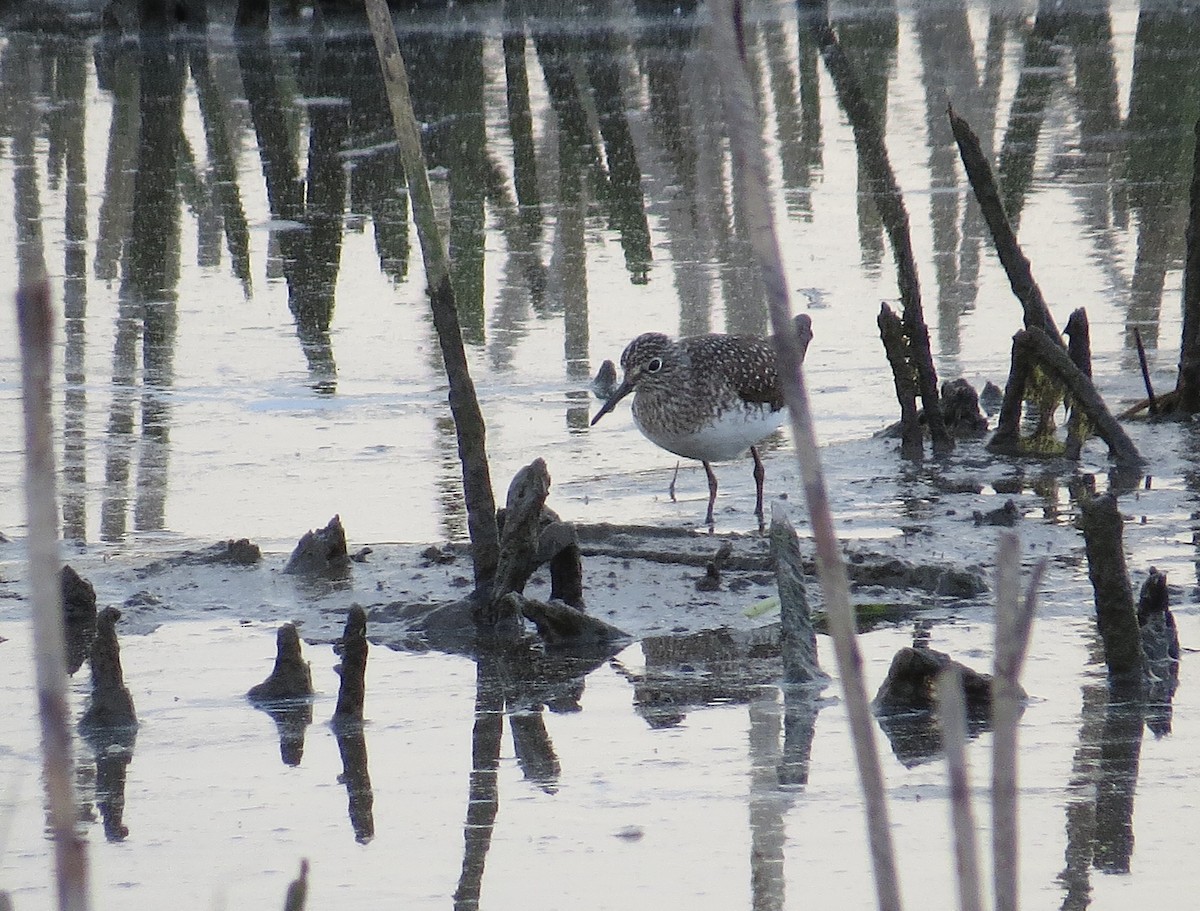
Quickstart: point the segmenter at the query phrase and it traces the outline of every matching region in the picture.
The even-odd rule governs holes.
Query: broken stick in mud
[[[1094,593],[1097,625],[1103,645],[1109,680],[1112,685],[1140,690],[1145,685],[1146,665],[1123,545],[1123,519],[1119,511],[1117,498],[1112,493],[1097,497],[1085,496],[1080,498],[1079,525],[1083,533],[1089,573]]]
[[[1031,454],[1021,443],[1020,422],[1026,388],[1033,380],[1035,367],[1039,367],[1063,385],[1071,397],[1075,407],[1081,410],[1107,445],[1111,459],[1121,468],[1135,468],[1145,463],[1135,445],[1108,409],[1092,382],[1071,360],[1066,350],[1040,328],[1020,330],[1013,338],[1011,369],[999,416],[997,428],[987,447],[992,451],[1012,455]]]

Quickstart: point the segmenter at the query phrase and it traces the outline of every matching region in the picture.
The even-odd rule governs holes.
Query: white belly
[[[786,414],[785,410],[772,411],[764,405],[747,411],[738,409],[725,412],[720,419],[692,432],[674,434],[649,430],[638,418],[636,408],[633,415],[635,424],[643,435],[660,447],[683,457],[704,461],[722,461],[738,457],[782,426]]]

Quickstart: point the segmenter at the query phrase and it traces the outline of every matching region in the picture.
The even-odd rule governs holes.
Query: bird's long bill
[[[593,426],[606,414],[613,410],[620,400],[630,393],[634,387],[627,381],[623,381],[613,392],[601,408],[591,420],[590,425]]]

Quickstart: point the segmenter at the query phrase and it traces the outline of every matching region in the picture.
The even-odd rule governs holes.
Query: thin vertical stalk
[[[952,667],[939,674],[936,682],[939,720],[950,788],[952,831],[955,855],[960,911],[983,911],[978,860],[978,848],[970,792],[970,782],[965,749],[967,740],[966,707],[961,671]]]
[[[1018,836],[1017,733],[1023,695],[1018,681],[1026,654],[1036,601],[1036,592],[1044,567],[1044,561],[1035,566],[1024,600],[1020,598],[1019,586],[1020,566],[1020,545],[1016,535],[1008,531],[1000,536],[997,557],[996,596],[996,637],[992,689],[994,731],[992,781],[993,825],[993,887],[996,911],[1017,911],[1019,875]]]
[[[46,279],[22,287],[16,296],[22,361],[23,399],[25,428],[27,536],[36,682],[41,730],[44,784],[55,851],[55,873],[60,911],[86,911],[90,907],[86,846],[75,827],[79,812],[74,791],[73,747],[69,719],[65,640],[61,590],[51,406],[51,347],[53,316]]]
[[[802,370],[802,351],[792,322],[788,287],[775,232],[763,144],[745,68],[745,48],[740,30],[741,6],[733,0],[717,0],[712,4],[714,61],[720,82],[733,162],[734,193],[742,197],[750,241],[763,275],[782,380],[815,543],[817,565],[840,675],[866,808],[868,832],[879,909],[897,911],[902,906],[888,818],[886,795],[857,641],[848,580],[834,526]]]
[[[499,538],[485,442],[486,429],[466,357],[449,270],[448,254],[438,227],[419,134],[411,100],[407,73],[386,0],[366,0],[366,8],[380,63],[407,182],[423,258],[431,308],[449,384],[449,402],[454,419],[463,477],[463,487],[472,549],[476,594],[489,598],[499,556]]]
[[[1182,300],[1183,315],[1180,356],[1176,389],[1180,397],[1180,406],[1185,413],[1193,414],[1200,411],[1200,118],[1194,128],[1195,139],[1189,197],[1189,218],[1185,233],[1186,250]]]

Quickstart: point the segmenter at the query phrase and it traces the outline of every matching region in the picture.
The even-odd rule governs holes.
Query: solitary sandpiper
[[[761,336],[710,334],[673,340],[664,334],[652,332],[639,335],[625,348],[620,360],[624,377],[592,420],[592,426],[630,392],[635,392],[632,407],[633,421],[643,435],[658,446],[678,455],[703,462],[710,489],[705,523],[711,527],[718,483],[710,462],[733,459],[749,449],[754,462],[757,518],[763,521],[763,486],[765,471],[756,446],[782,425],[785,414],[773,340]],[[793,320],[804,352],[812,336],[810,317],[802,313]]]

